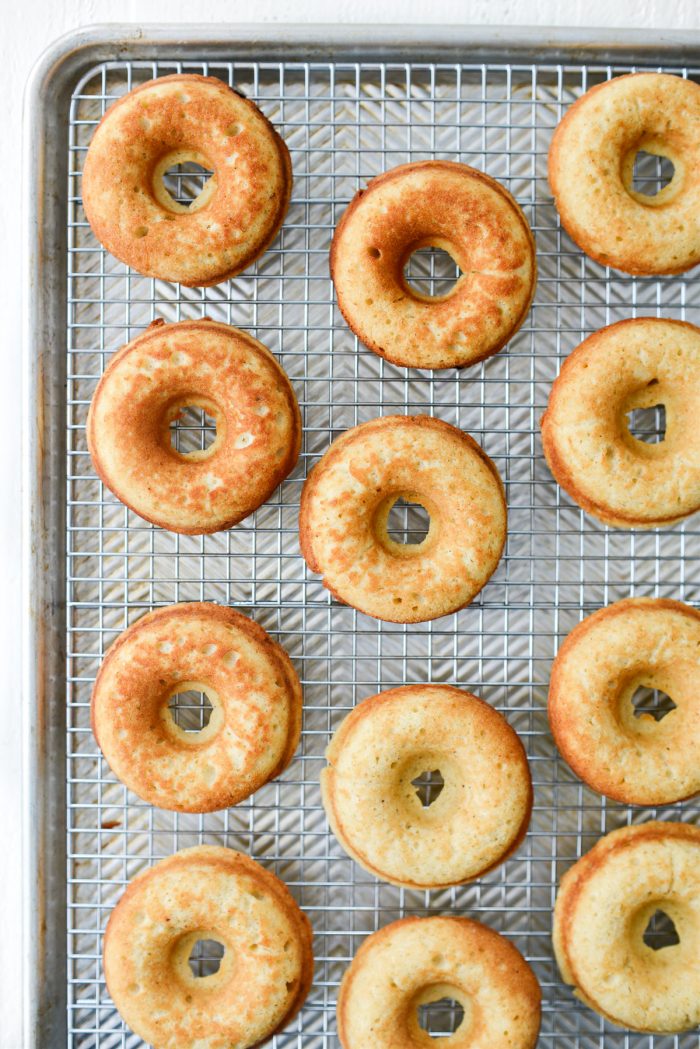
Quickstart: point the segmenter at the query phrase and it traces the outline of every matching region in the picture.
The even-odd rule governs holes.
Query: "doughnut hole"
[[[223,708],[218,694],[208,685],[194,681],[181,681],[167,692],[161,710],[161,717],[165,730],[172,739],[187,746],[197,746],[208,743],[219,733],[224,721]]]
[[[442,241],[436,243],[423,243],[411,249],[403,267],[403,279],[408,292],[414,297],[422,301],[437,301],[446,299],[454,293],[463,274],[457,261],[446,243]]]
[[[229,978],[233,963],[233,953],[215,930],[200,928],[184,934],[174,944],[171,956],[171,963],[175,973],[187,990],[196,994],[203,990],[220,988]]]
[[[651,718],[658,723],[670,713],[677,708],[676,703],[664,692],[658,689],[648,687],[642,684],[636,688],[631,698],[635,718]]]
[[[186,461],[200,461],[212,457],[219,449],[223,441],[226,429],[224,416],[215,404],[207,399],[194,395],[176,401],[170,404],[166,411],[163,422],[163,435],[166,445],[173,454]]]
[[[677,682],[672,673],[666,672],[661,668],[650,667],[647,671],[629,678],[620,684],[617,698],[613,703],[621,728],[631,737],[641,738],[659,736],[674,731],[672,714],[677,708],[677,704],[670,695],[682,688],[682,683]]]
[[[671,157],[664,143],[646,141],[632,148],[623,159],[621,170],[622,181],[626,190],[634,200],[646,207],[656,207],[666,204],[675,196],[681,185],[681,165],[679,160]]]
[[[646,946],[655,951],[659,951],[672,946],[680,945],[680,938],[672,918],[662,908],[657,908],[649,919],[643,934],[642,939]]]
[[[218,972],[223,958],[226,952],[224,944],[215,939],[198,939],[193,945],[188,958],[188,963],[194,977],[201,978],[209,976]]]
[[[389,553],[402,558],[423,554],[433,545],[437,532],[437,520],[434,507],[422,495],[412,492],[392,493],[383,498],[376,509],[374,517],[374,529],[376,537]]]
[[[636,454],[646,457],[665,454],[666,450],[663,444],[667,441],[670,420],[668,391],[660,384],[658,379],[653,377],[645,385],[629,394],[622,403],[620,414],[620,431],[622,438]]]
[[[213,174],[213,170],[209,170],[204,165],[191,162],[185,162],[171,165],[163,174],[163,183],[166,190],[174,201],[190,210],[193,204],[203,191]]]
[[[189,405],[180,409],[177,417],[171,421],[169,425],[171,447],[182,456],[190,457],[194,453],[207,451],[216,438],[216,420],[203,409]]]
[[[432,1038],[445,1038],[457,1032],[463,1023],[464,1011],[460,1003],[451,998],[442,997],[438,1001],[418,1007],[418,1024]]]
[[[421,747],[421,731],[407,753],[398,755],[390,767],[387,791],[402,799],[402,809],[407,828],[420,828],[448,818],[456,809],[465,804],[464,778],[450,755]]]
[[[186,690],[174,693],[169,699],[168,708],[174,723],[185,732],[201,732],[209,724],[213,708],[205,691]]]
[[[660,403],[646,408],[637,408],[626,413],[628,431],[635,440],[648,444],[658,444],[664,441],[666,433],[666,415],[665,406]]]
[[[444,779],[439,769],[434,769],[422,773],[411,780],[411,784],[415,787],[417,795],[423,807],[428,808],[436,802],[444,787]]]
[[[210,202],[217,188],[216,176],[212,165],[205,155],[195,150],[178,150],[167,153],[156,165],[152,177],[152,188],[156,200],[167,213],[182,215],[191,214],[202,209]]]
[[[629,935],[637,950],[647,964],[665,966],[671,959],[672,952],[670,948],[687,949],[690,940],[694,938],[697,928],[697,920],[685,902],[672,895],[654,898],[639,905],[629,917]]]
[[[642,149],[635,156],[633,166],[633,186],[636,192],[651,197],[655,196],[671,182],[674,176],[675,170],[673,163],[667,156],[647,152]]]
[[[446,1048],[457,1043],[462,1043],[466,1032],[471,1022],[471,1007],[469,999],[459,987],[445,983],[435,983],[422,989],[415,997],[411,1006],[412,1014],[409,1019],[409,1032],[412,1027],[422,1044],[427,1036]],[[430,960],[437,968],[441,964],[441,958]]]
[[[392,506],[389,512],[387,520],[387,532],[394,542],[409,545],[418,545],[422,543],[428,534],[430,526],[430,515],[424,506],[419,502],[411,502],[399,497]]]

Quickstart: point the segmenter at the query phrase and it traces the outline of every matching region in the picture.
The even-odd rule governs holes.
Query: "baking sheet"
[[[54,955],[47,986],[29,1005],[36,1045],[140,1046],[124,1027],[108,996],[101,971],[101,936],[111,909],[129,880],[148,863],[199,841],[243,849],[284,879],[315,928],[316,980],[306,1008],[274,1046],[336,1049],[334,1002],[340,976],[365,934],[405,914],[460,913],[480,918],[512,939],[533,965],[544,991],[541,1046],[691,1048],[699,1045],[698,1034],[656,1038],[619,1032],[576,1001],[558,979],[549,937],[555,886],[563,871],[603,833],[628,822],[661,817],[697,820],[697,804],[631,811],[584,789],[555,753],[545,717],[547,677],[557,645],[583,615],[630,594],[697,600],[697,519],[663,532],[610,531],[583,515],[555,485],[542,459],[537,425],[561,359],[592,330],[623,317],[650,315],[700,320],[700,289],[691,276],[654,280],[617,275],[583,256],[560,230],[546,182],[546,154],[552,130],[570,102],[594,83],[641,65],[697,77],[679,43],[661,57],[633,49],[618,60],[589,44],[585,53],[563,40],[549,51],[524,37],[426,41],[421,61],[418,40],[387,39],[381,51],[337,31],[336,45],[249,39],[241,44],[188,40],[175,45],[162,40],[92,45],[65,77],[65,93],[42,111],[55,119],[58,151],[44,161],[65,227],[54,255],[44,358],[43,427],[52,427],[41,458],[44,530],[36,533],[54,591],[47,652],[53,714],[44,725],[29,718],[28,755],[32,804],[49,820],[30,819],[30,860],[46,875],[36,896],[50,907],[43,941],[28,926],[39,960],[67,934],[64,970]],[[292,380],[304,414],[304,446],[298,467],[270,501],[242,526],[217,536],[179,537],[149,526],[119,504],[96,480],[86,451],[84,425],[90,397],[110,355],[157,316],[170,320],[206,316],[241,326],[273,350]],[[301,749],[285,774],[239,807],[202,817],[166,813],[141,803],[112,777],[89,730],[89,693],[101,656],[121,630],[151,608],[183,599],[230,603],[263,624],[288,650],[304,683],[305,720]],[[276,243],[249,272],[215,289],[185,289],[130,273],[97,245],[82,212],[80,175],[91,133],[107,105],[141,81],[181,70],[217,76],[255,100],[287,140],[296,181],[290,214]],[[426,894],[378,883],[349,860],[326,829],[317,783],[329,735],[355,703],[385,687],[429,681],[457,684],[477,693],[505,714],[527,746],[535,787],[535,805],[528,839],[515,857],[474,885]],[[358,345],[335,307],[327,260],[332,229],[356,189],[389,166],[435,156],[473,164],[506,184],[525,211],[537,238],[540,275],[533,310],[507,350],[473,369],[433,373],[397,369]],[[379,623],[331,600],[298,554],[297,505],[305,473],[337,434],[363,420],[392,412],[432,413],[472,433],[496,463],[508,487],[509,535],[504,561],[475,604],[455,615],[411,628]],[[429,284],[452,275],[440,259],[424,255],[413,262],[415,275]],[[64,877],[37,845],[65,851]],[[454,1019],[448,1012],[432,1017],[433,1033],[447,1033]],[[61,783],[65,772],[67,802],[63,827]],[[37,745],[47,763],[36,769]]]

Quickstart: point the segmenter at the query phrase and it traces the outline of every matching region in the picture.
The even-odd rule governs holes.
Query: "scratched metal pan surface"
[[[590,86],[631,69],[651,68],[700,78],[700,46],[696,37],[556,33],[545,43],[530,30],[380,29],[289,27],[208,30],[186,27],[97,27],[61,42],[39,63],[27,93],[26,127],[25,475],[27,624],[24,654],[26,868],[24,986],[27,1047],[135,1047],[142,1044],[123,1024],[108,995],[101,967],[102,936],[110,911],[135,873],[177,849],[203,842],[243,849],[283,879],[314,924],[316,964],[314,988],[299,1018],[272,1043],[279,1049],[336,1049],[335,999],[339,980],[365,935],[402,915],[454,913],[478,917],[513,940],[534,967],[545,995],[540,1045],[553,1049],[696,1049],[698,1033],[657,1038],[621,1032],[578,1003],[558,978],[550,938],[554,890],[564,871],[607,830],[656,816],[696,821],[697,804],[642,811],[607,802],[583,786],[558,757],[548,730],[545,707],[550,664],[560,641],[584,614],[633,593],[699,602],[699,520],[647,534],[607,529],[583,514],[554,483],[543,461],[538,426],[559,363],[589,332],[618,319],[646,314],[700,321],[700,284],[695,276],[639,280],[607,270],[584,256],[560,229],[545,177],[550,135],[568,105]],[[241,326],[270,346],[292,379],[304,416],[304,444],[298,467],[267,504],[236,529],[207,537],[179,537],[143,523],[99,484],[87,453],[84,428],[90,397],[110,355],[157,316],[172,320],[207,316]],[[230,603],[258,621],[286,647],[303,681],[305,714],[302,746],[286,774],[234,809],[204,816],[174,815],[143,804],[112,776],[89,731],[89,693],[102,656],[121,630],[151,608],[186,599]],[[317,786],[328,737],[355,703],[385,687],[426,681],[455,683],[475,692],[504,713],[527,747],[536,790],[531,830],[516,856],[474,885],[440,892],[406,891],[378,882],[349,860],[327,829]],[[94,126],[109,105],[143,80],[183,70],[217,76],[255,100],[290,145],[295,178],[291,209],[280,236],[254,267],[236,279],[206,290],[189,290],[133,273],[101,249],[88,227],[81,201],[81,172]],[[465,161],[497,178],[517,197],[536,234],[540,276],[534,305],[522,329],[502,353],[472,369],[434,373],[396,369],[359,345],[338,313],[328,272],[328,249],[335,224],[355,191],[374,175],[400,163],[433,157]],[[332,600],[300,558],[297,530],[298,499],[306,472],[339,433],[358,422],[391,412],[428,412],[470,431],[495,461],[507,484],[510,530],[504,560],[483,593],[464,611],[411,629],[374,621]],[[454,266],[434,252],[411,260],[411,278],[423,291],[442,292],[455,280]],[[456,1009],[440,1006],[420,1019],[437,1041],[460,1021]],[[395,536],[417,538],[426,525],[417,510],[405,507],[391,520]],[[207,419],[192,415],[173,437],[186,449],[208,439]],[[200,188],[202,174],[181,169],[170,176],[172,193],[186,202]],[[652,158],[637,174],[652,192],[667,175]],[[195,695],[174,715],[195,730],[203,713]],[[657,440],[664,419],[653,413],[630,424]],[[196,963],[203,974],[218,964],[205,948]]]

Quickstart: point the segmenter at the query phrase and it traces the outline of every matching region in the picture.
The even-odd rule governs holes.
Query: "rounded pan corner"
[[[115,49],[126,49],[144,38],[144,30],[137,25],[119,24],[98,24],[76,29],[60,36],[39,54],[30,71],[24,89],[25,119],[52,91],[52,97],[70,84],[82,66],[90,63],[115,56]]]

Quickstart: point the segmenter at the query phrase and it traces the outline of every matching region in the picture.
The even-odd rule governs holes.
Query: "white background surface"
[[[548,26],[627,27],[700,30],[699,0],[528,0],[381,0],[334,0],[256,0],[248,4],[217,0],[196,4],[182,0],[124,0],[119,4],[105,0],[14,0],[2,9],[3,42],[0,69],[0,126],[4,148],[5,175],[0,203],[0,274],[3,297],[0,318],[1,383],[5,391],[0,419],[0,660],[5,686],[0,698],[0,972],[3,990],[0,1011],[0,1049],[27,1049],[21,1035],[19,983],[20,967],[19,941],[20,895],[22,889],[20,823],[21,812],[20,705],[31,704],[32,696],[21,695],[19,650],[21,622],[20,559],[21,524],[19,431],[21,354],[31,349],[20,345],[20,330],[22,294],[20,260],[23,243],[22,218],[19,209],[20,183],[9,173],[19,171],[22,95],[27,76],[39,53],[57,37],[78,27],[104,22],[204,22],[226,24],[248,20],[273,23],[296,22],[350,22],[365,25],[370,36],[372,23],[435,23],[542,26],[544,38]]]

